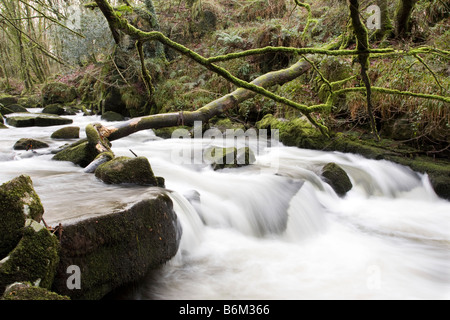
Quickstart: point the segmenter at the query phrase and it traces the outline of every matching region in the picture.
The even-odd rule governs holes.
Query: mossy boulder
[[[1,104],[6,107],[10,105],[16,104],[18,103],[18,99],[17,97],[5,94],[1,94],[3,95],[0,95],[0,104]]]
[[[27,138],[22,138],[15,143],[13,147],[14,150],[29,150],[47,148],[50,146],[46,143],[35,139]]]
[[[65,110],[63,105],[59,104],[49,104],[51,105],[47,105],[44,109],[43,107],[42,113],[49,114],[59,115],[63,115],[65,114]]]
[[[80,132],[80,128],[76,126],[69,126],[60,129],[52,133],[51,138],[54,139],[78,139],[79,137]]]
[[[0,261],[0,292],[4,292],[7,286],[16,282],[28,281],[41,288],[50,289],[53,283],[59,261],[59,242],[55,235],[51,234],[44,226],[33,220],[27,219],[23,228],[23,236],[15,248],[10,253],[7,257]]]
[[[158,180],[153,173],[151,166],[147,158],[143,157],[130,158],[128,157],[117,157],[112,160],[102,164],[95,170],[95,176],[107,184],[133,184],[142,185],[159,186]]]
[[[22,236],[23,228],[26,219],[33,219],[37,221],[41,221],[44,211],[41,201],[34,189],[30,176],[22,175],[0,186],[0,258],[5,257],[17,244]]]
[[[43,288],[35,286],[33,284],[25,282],[17,282],[8,286],[0,300],[5,300],[18,301],[23,300],[27,301],[31,300],[35,301],[44,300],[51,300],[49,301],[58,300],[70,300],[70,298],[66,296],[62,296],[58,294]]]
[[[185,126],[175,126],[173,127],[166,127],[162,128],[154,129],[153,130],[156,136],[165,139],[171,139],[173,135],[174,131],[178,130],[179,129],[186,130],[188,133],[191,129],[192,128]]]
[[[270,136],[273,130],[278,130],[280,142],[287,146],[294,146],[307,149],[321,149],[325,147],[327,143],[327,138],[322,135],[319,130],[312,126],[306,119],[300,118],[296,118],[292,120],[283,119],[279,119],[268,113],[263,119],[256,123],[257,129],[262,130],[262,129],[267,130],[268,136]]]
[[[103,114],[102,113],[101,119],[105,120],[106,121],[122,121],[124,120],[124,116],[122,114],[112,111],[108,111]]]
[[[228,168],[236,168],[248,165],[253,164],[256,160],[255,156],[251,148],[247,147],[238,148],[232,147],[227,148],[217,147],[212,147],[207,149],[204,154],[206,162],[210,164],[214,170],[218,170]]]
[[[38,108],[42,107],[42,98],[38,95],[32,95],[28,96],[20,97],[18,100],[18,104],[21,105],[26,108]]]
[[[0,113],[4,115],[10,114],[14,112],[13,111],[9,109],[5,106],[2,104],[0,104]]]
[[[322,176],[327,183],[332,187],[339,196],[345,196],[347,192],[351,190],[353,186],[346,172],[341,167],[334,163],[329,163],[325,165],[322,171]]]
[[[19,113],[28,112],[28,110],[24,107],[18,104],[11,104],[13,105],[8,105],[7,109],[8,109],[14,113]]]
[[[177,253],[181,235],[181,231],[171,199],[164,193],[157,192],[151,194],[147,191],[142,199],[126,207],[111,213],[72,222],[63,223],[63,231],[61,237],[61,243],[60,262],[52,291],[69,297],[73,300],[98,300],[118,287],[138,281],[151,270],[158,268],[173,257]],[[72,275],[67,273],[69,266],[79,266],[80,284],[80,289],[69,289],[67,285],[68,277]]]
[[[221,119],[212,124],[211,126],[219,130],[223,133],[225,133],[227,129],[234,130],[241,130],[245,131],[246,129],[245,125],[240,123],[234,122],[231,120],[227,118],[225,119]]]
[[[47,114],[25,114],[16,116],[7,117],[7,123],[12,126],[17,127],[30,127],[34,126],[41,127],[64,125],[73,123],[72,119],[65,118],[53,115]]]
[[[86,167],[99,155],[99,151],[96,149],[94,145],[90,143],[85,139],[83,139],[69,146],[55,154],[52,159],[58,161],[69,161],[73,163],[82,167]]]
[[[57,103],[68,103],[74,101],[77,97],[77,92],[75,88],[60,82],[52,82],[47,84],[43,87],[41,92],[43,105],[45,106]]]

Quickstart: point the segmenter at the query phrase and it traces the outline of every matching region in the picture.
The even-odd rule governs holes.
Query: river
[[[112,148],[116,156],[147,156],[156,175],[165,178],[167,191],[172,198],[183,229],[179,252],[170,262],[124,293],[124,299],[199,299],[270,299],[277,300],[306,299],[450,299],[450,203],[436,196],[426,176],[391,162],[368,160],[358,155],[298,149],[274,143],[269,147],[261,147],[254,164],[246,167],[214,171],[204,163],[185,164],[178,156],[193,145],[203,151],[213,142],[207,139],[160,139],[149,129],[115,141]],[[106,185],[71,163],[52,161],[51,150],[70,141],[51,140],[50,134],[61,127],[10,128],[0,131],[0,184],[22,174],[29,174],[45,208],[44,216],[48,224],[104,213],[113,208],[123,206],[137,196],[150,191],[148,187],[116,186]],[[330,162],[335,162],[347,171],[354,188],[342,199],[320,177],[321,167]],[[12,147],[19,138],[33,138],[49,143],[49,148],[30,151],[15,151]],[[81,138],[85,137],[84,128],[88,123],[102,122],[98,116],[70,116],[81,129]]]

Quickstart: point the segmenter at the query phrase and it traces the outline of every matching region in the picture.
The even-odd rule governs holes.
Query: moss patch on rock
[[[325,165],[322,172],[322,176],[324,177],[326,182],[330,185],[339,196],[344,196],[347,192],[351,190],[353,186],[346,172],[341,167],[334,163],[330,163]]]
[[[236,168],[252,164],[257,160],[251,148],[247,147],[238,148],[232,147],[228,148],[216,147],[211,147],[205,151],[204,155],[207,162],[211,165],[214,170],[218,170],[228,168]]]
[[[26,219],[33,219],[37,221],[41,221],[44,211],[41,201],[34,189],[30,176],[22,175],[0,186],[0,258],[5,257],[17,244],[20,240]]]
[[[13,147],[14,150],[29,150],[47,148],[50,146],[46,143],[35,139],[27,138],[22,138],[15,143]]]
[[[24,281],[28,281],[42,288],[50,289],[54,278],[59,261],[59,242],[57,238],[48,231],[45,227],[33,220],[27,219],[25,225],[22,238],[19,243],[7,257],[0,261],[0,292],[3,292],[7,286],[15,282]]]
[[[64,230],[62,234],[61,243],[60,263],[52,290],[60,294],[69,296],[73,300],[83,299],[96,300],[102,298],[116,288],[139,280],[151,269],[157,268],[172,258],[177,252],[181,235],[171,199],[165,193],[157,193],[126,208],[110,214],[63,225]],[[73,290],[67,289],[67,281],[70,274],[67,274],[67,268],[73,265],[80,267],[81,282],[80,289]]]
[[[69,126],[60,129],[51,134],[51,138],[54,139],[78,139],[79,137],[80,132],[80,128],[75,126]]]
[[[38,115],[30,114],[26,114],[18,116],[7,117],[7,123],[12,126],[17,127],[33,127],[31,126],[44,127],[62,125],[69,124],[73,123],[73,120],[66,118],[53,115],[45,114],[36,114]]]
[[[3,295],[0,300],[9,300],[13,301],[22,300],[31,300],[35,301],[44,300],[70,300],[70,298],[66,296],[62,296],[56,293],[50,291],[46,289],[34,286],[30,283],[17,282],[7,287]]]
[[[69,161],[73,163],[82,167],[86,167],[97,157],[99,153],[97,149],[91,144],[86,140],[82,140],[75,143],[63,150],[57,153],[52,159],[58,161]]]
[[[147,158],[143,157],[130,158],[128,157],[117,157],[112,160],[102,164],[95,170],[95,176],[107,184],[132,184],[143,185],[158,186],[158,181],[153,172],[150,164]]]
[[[18,103],[18,99],[17,97],[6,94],[1,94],[0,97],[0,104],[1,104],[6,107],[13,104],[17,104]]]
[[[76,89],[67,85],[63,83],[57,82],[52,82],[47,84],[43,87],[41,92],[44,105],[48,105],[58,103],[67,103],[71,102],[76,99],[77,95]]]

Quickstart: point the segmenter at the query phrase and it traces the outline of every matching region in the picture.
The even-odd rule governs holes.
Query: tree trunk
[[[369,45],[368,34],[367,30],[364,25],[360,20],[359,5],[359,0],[350,0],[350,11],[352,22],[353,27],[357,40],[357,50],[361,52],[358,55],[358,59],[361,66],[361,70],[360,74],[366,88],[367,104],[367,110],[370,121],[371,130],[376,140],[380,139],[377,131],[376,124],[373,112],[372,102],[371,97],[372,91],[371,87],[370,80],[367,73],[370,65],[369,60],[370,53],[366,53],[369,49]]]
[[[407,36],[411,31],[411,15],[415,7],[417,0],[399,0],[395,16],[395,34],[397,38],[403,38]]]
[[[382,40],[386,37],[390,37],[391,33],[392,33],[394,28],[393,27],[392,22],[389,16],[387,1],[388,0],[377,0],[377,4],[380,8],[381,14],[381,27],[375,34],[375,38],[378,40]]]
[[[138,131],[152,129],[182,125],[192,126],[196,120],[206,122],[215,116],[222,114],[226,111],[235,107],[240,103],[255,96],[257,93],[241,88],[233,92],[212,102],[197,110],[192,112],[187,112],[160,114],[137,118],[132,119],[116,126],[104,127],[96,127],[102,137],[108,138],[111,141],[116,140],[129,135]],[[311,68],[310,64],[302,60],[287,69],[271,72],[255,79],[252,84],[265,88],[283,84],[293,80],[301,75]]]

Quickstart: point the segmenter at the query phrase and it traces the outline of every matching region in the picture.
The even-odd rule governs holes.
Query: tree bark
[[[387,0],[377,0],[377,4],[380,8],[381,14],[381,27],[375,34],[375,38],[378,40],[382,40],[386,37],[390,37],[392,33],[394,28],[393,29],[391,18],[390,20],[388,9]]]
[[[361,65],[361,70],[360,74],[366,88],[367,104],[367,110],[370,121],[371,129],[374,136],[377,141],[380,140],[377,130],[373,110],[371,96],[372,92],[370,80],[367,73],[369,68],[370,63],[369,61],[370,53],[366,53],[369,49],[369,43],[368,34],[367,30],[364,25],[360,20],[359,7],[359,0],[350,0],[350,11],[352,22],[353,27],[357,40],[357,48],[360,53],[358,55],[359,64]]]
[[[397,38],[403,38],[407,36],[411,31],[411,15],[415,7],[417,0],[399,0],[395,16],[395,34]]]

